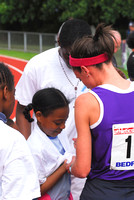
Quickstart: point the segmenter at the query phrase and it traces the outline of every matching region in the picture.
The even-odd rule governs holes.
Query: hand
[[[67,167],[66,169],[67,164],[67,160],[68,159],[64,160],[63,164],[61,165],[64,170],[67,171]]]
[[[75,156],[72,156],[72,158],[71,162],[67,164],[66,162],[66,170],[69,172],[67,173],[71,173],[70,170],[71,165],[72,166],[75,161]]]

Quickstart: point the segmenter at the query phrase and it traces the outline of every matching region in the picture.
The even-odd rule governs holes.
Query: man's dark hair
[[[67,20],[63,25],[60,31],[59,38],[59,43],[61,47],[71,47],[75,40],[84,37],[82,36],[86,36],[91,35],[91,30],[90,26],[86,21],[78,19],[69,19],[71,20]]]

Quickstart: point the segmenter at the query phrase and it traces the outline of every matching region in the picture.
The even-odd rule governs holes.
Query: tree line
[[[0,29],[13,30],[23,31],[42,32],[56,33],[62,23],[66,20],[70,18],[77,18],[86,20],[90,25],[96,26],[98,23],[103,22],[107,24],[111,24],[122,31],[128,28],[128,24],[130,20],[134,20],[134,14],[133,10],[134,6],[134,1],[132,0],[101,0],[0,0]]]

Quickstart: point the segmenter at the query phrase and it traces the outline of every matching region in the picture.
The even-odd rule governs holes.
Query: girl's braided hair
[[[10,70],[8,66],[3,63],[0,63],[0,86],[2,90],[6,85],[9,91],[12,91],[14,84],[14,77]]]

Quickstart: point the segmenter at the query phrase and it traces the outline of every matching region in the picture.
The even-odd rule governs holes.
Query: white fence
[[[57,45],[56,40],[56,34],[42,33],[25,32],[7,31],[2,31],[1,29],[0,34],[0,47],[1,49],[16,50],[28,52],[41,52],[48,49],[55,47]]]
[[[46,50],[54,47],[57,46],[57,34],[45,33],[26,32],[8,31],[4,31],[0,30],[0,49],[16,50],[28,52],[42,52]],[[126,69],[126,63],[129,55],[131,51],[127,46],[126,43],[122,42],[121,48],[120,51],[117,52],[118,56],[116,56],[118,65],[123,68]]]

